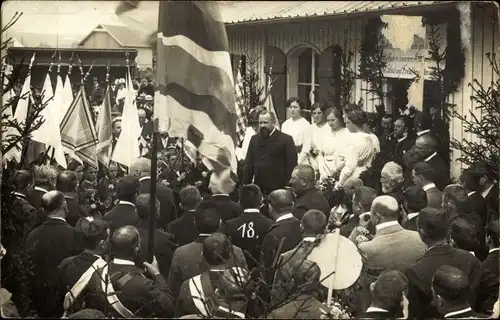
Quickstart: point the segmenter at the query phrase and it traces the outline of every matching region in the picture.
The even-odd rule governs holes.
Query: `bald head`
[[[58,216],[65,217],[66,211],[66,201],[62,192],[53,190],[46,193],[42,196],[42,205],[45,212],[48,216]]]
[[[78,181],[76,173],[72,171],[67,170],[61,172],[57,175],[56,184],[56,189],[64,193],[73,192],[75,192],[78,184]]]
[[[288,213],[292,210],[293,206],[293,198],[291,192],[287,190],[283,189],[279,189],[272,192],[269,196],[270,204],[272,208],[273,214],[279,216],[283,214]]]
[[[145,158],[140,158],[133,162],[130,166],[129,171],[131,175],[142,176],[146,176],[151,174],[151,162],[149,159]]]
[[[137,212],[138,215],[141,220],[145,220],[149,219],[151,215],[150,208],[150,194],[140,194],[136,199],[135,204]],[[158,199],[155,199],[156,217],[159,217],[160,211],[159,212],[160,207],[160,203],[159,203]]]
[[[316,236],[316,235],[324,233],[327,223],[326,215],[320,211],[315,209],[311,209],[306,212],[303,217],[301,222],[303,230],[304,235]]]
[[[420,136],[416,139],[415,145],[420,148],[425,149],[423,150],[435,151],[437,144],[436,140],[429,134],[425,134]]]
[[[379,222],[381,223],[389,221],[394,221],[398,219],[399,215],[399,206],[397,200],[391,196],[384,195],[378,197],[374,199],[371,207],[371,211],[372,215],[376,215],[380,220]]]
[[[138,231],[135,227],[131,226],[124,226],[114,231],[114,232],[110,240],[111,246],[111,252],[114,257],[126,259],[134,259],[139,250],[140,246],[140,236]]]
[[[316,181],[315,176],[315,171],[311,166],[307,165],[300,165],[295,167],[291,175],[290,181],[290,185],[296,194],[300,194],[305,191],[313,187],[314,187]]]

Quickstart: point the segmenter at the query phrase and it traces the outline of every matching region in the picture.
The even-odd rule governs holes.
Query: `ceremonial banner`
[[[66,159],[64,155],[64,151],[61,139],[61,133],[58,126],[59,118],[59,112],[54,104],[53,96],[54,95],[49,73],[47,73],[43,89],[43,102],[47,104],[40,114],[44,118],[44,122],[39,129],[34,132],[33,131],[32,140],[42,143],[48,148],[49,146],[53,148],[55,161],[64,168],[66,168]]]
[[[268,76],[268,85],[265,95],[266,93],[265,99],[263,105],[267,110],[275,114],[276,116],[276,123],[275,127],[279,130],[280,128],[280,124],[277,118],[277,114],[274,107],[271,90],[272,88],[272,80],[269,74]]]
[[[111,89],[108,84],[104,98],[103,104],[102,104],[97,121],[98,142],[96,150],[97,154],[97,158],[100,162],[106,166],[108,166],[110,159],[112,136],[112,125],[111,102],[111,97],[110,95]]]
[[[70,106],[67,112],[63,118],[60,126],[62,142],[65,147],[93,168],[97,168],[96,148],[98,140],[94,124],[92,118],[91,109],[85,91],[84,86],[82,85]]]
[[[67,73],[66,78],[63,87],[63,101],[61,106],[62,108],[60,112],[61,112],[61,122],[63,121],[62,120],[66,114],[70,106],[73,101],[73,95],[71,82],[68,74]]]
[[[247,124],[247,120],[245,104],[244,96],[243,91],[243,80],[241,74],[241,64],[238,68],[235,88],[236,100],[236,109],[237,119],[236,123],[237,145],[241,146],[242,142],[243,142]]]
[[[130,70],[127,73],[127,86],[125,96],[124,107],[122,117],[122,130],[114,149],[112,157],[112,160],[128,167],[140,157],[139,143],[139,139],[141,135],[141,131],[138,118],[137,108],[133,101],[134,99],[132,91],[132,84],[130,78]]]
[[[29,104],[31,97],[31,89],[30,87],[31,75],[32,74],[28,73],[22,88],[14,115],[14,119],[17,120],[17,123],[24,123],[26,120]],[[11,149],[3,156],[4,160],[11,161],[13,159],[19,163],[21,160],[21,155],[22,143],[18,143],[15,147]],[[11,135],[17,135],[21,134],[13,127],[8,127],[6,132],[2,135],[4,135],[3,139],[4,139]],[[12,113],[12,109],[10,109],[10,113]],[[12,108],[12,106],[9,107]]]
[[[170,136],[183,137],[193,144],[204,157],[212,163],[217,177],[225,170],[236,171],[235,145],[237,140],[236,123],[237,117],[235,108],[234,85],[225,27],[219,14],[216,2],[178,1],[160,1],[157,53],[157,82],[159,89],[155,95],[155,118],[159,119],[160,131],[167,129]],[[225,174],[225,179],[229,179],[229,175]]]
[[[64,87],[61,76],[57,73],[56,82],[56,89],[54,93],[54,97],[53,104],[54,109],[57,114],[56,119],[57,119],[56,123],[60,123],[65,114],[63,113],[65,109],[68,110],[64,106],[65,100],[64,91]]]

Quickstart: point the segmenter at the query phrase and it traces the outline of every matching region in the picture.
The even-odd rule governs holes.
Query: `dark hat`
[[[427,206],[427,204],[426,193],[420,188],[416,186],[413,186],[408,188],[404,191],[404,195],[407,203],[407,209],[413,212],[418,212]]]

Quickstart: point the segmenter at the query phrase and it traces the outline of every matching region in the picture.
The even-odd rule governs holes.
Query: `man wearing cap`
[[[59,275],[63,291],[66,292],[64,304],[65,313],[70,313],[75,308],[70,309],[84,291],[88,284],[94,271],[104,266],[106,262],[102,259],[107,252],[107,241],[110,235],[110,230],[108,222],[90,217],[87,217],[80,227],[83,237],[83,243],[84,251],[78,255],[69,257],[63,260],[58,267]]]

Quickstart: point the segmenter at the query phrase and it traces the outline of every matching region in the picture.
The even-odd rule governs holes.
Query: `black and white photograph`
[[[500,318],[500,191],[500,5],[494,1],[351,1],[5,0],[1,10],[1,123],[0,318],[51,319],[155,318],[174,319],[492,319]]]

